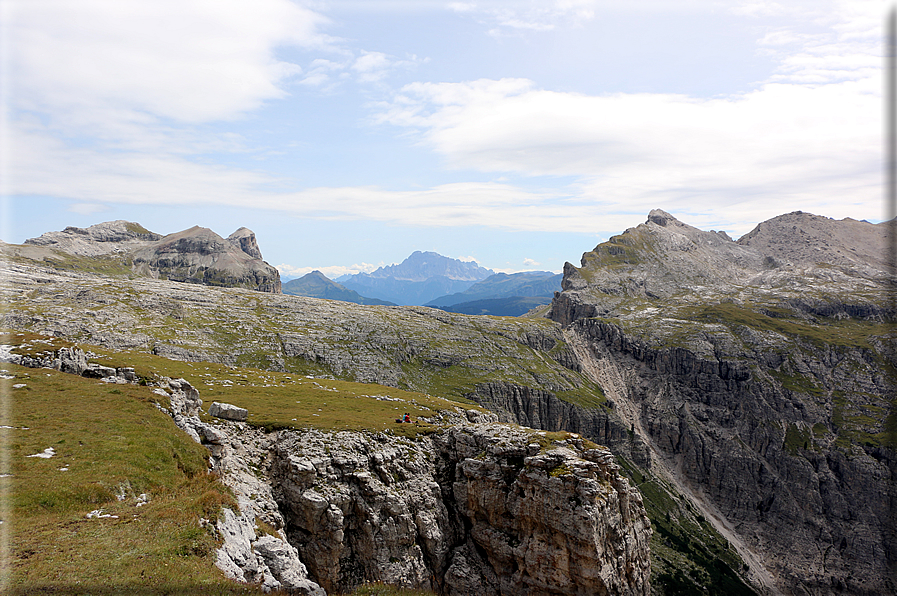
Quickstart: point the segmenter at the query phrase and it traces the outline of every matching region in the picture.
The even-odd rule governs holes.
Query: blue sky
[[[117,219],[134,221],[163,234],[200,224],[225,236],[243,225],[255,230],[265,258],[288,276],[319,269],[332,277],[401,261],[415,250],[431,250],[502,271],[557,270],[609,236],[644,221],[651,208],[665,209],[687,223],[739,237],[767,218],[798,209],[836,218],[882,220],[882,2],[861,0],[669,0],[665,1],[541,0],[438,1],[434,0],[295,1],[287,0],[4,0],[2,4],[2,217],[0,238],[17,243],[47,231]]]

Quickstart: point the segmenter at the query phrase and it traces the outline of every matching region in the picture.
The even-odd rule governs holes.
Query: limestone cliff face
[[[736,243],[715,233],[699,231],[655,210],[647,222],[584,254],[582,267],[566,266],[564,291],[555,297],[551,315],[588,349],[579,352],[581,364],[613,399],[616,413],[650,448],[653,466],[680,479],[680,486],[720,515],[720,524],[734,533],[775,578],[775,591],[798,594],[884,594],[897,590],[893,564],[897,550],[892,515],[897,460],[886,427],[894,379],[888,320],[892,315],[882,258],[864,258],[882,250],[890,228],[851,220],[841,222],[799,213],[778,217]]]
[[[442,594],[648,594],[650,526],[638,492],[618,474],[611,453],[603,449],[583,450],[581,438],[542,449],[531,432],[500,425],[462,425],[414,442],[356,433],[283,432],[275,443],[271,476],[276,498],[285,518],[287,536],[297,547],[312,577],[329,591],[347,591],[366,580],[434,590]]]

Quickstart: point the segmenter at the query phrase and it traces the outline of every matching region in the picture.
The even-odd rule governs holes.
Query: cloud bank
[[[659,93],[589,95],[540,87],[538,80],[511,78],[408,83],[367,108],[377,126],[442,157],[453,181],[408,190],[368,186],[303,188],[270,172],[207,157],[253,152],[246,139],[211,125],[252,117],[262,106],[288,99],[291,85],[323,89],[349,76],[361,84],[384,85],[390,71],[411,69],[424,60],[354,47],[325,33],[330,22],[320,11],[285,0],[155,1],[37,0],[15,3],[5,68],[13,90],[3,134],[14,150],[6,152],[4,193],[11,196],[49,196],[73,199],[81,212],[97,212],[107,203],[240,206],[293,213],[321,219],[366,219],[413,226],[490,226],[515,230],[588,232],[619,229],[658,205],[695,224],[745,232],[757,221],[796,208],[838,217],[880,212],[881,118],[880,9],[878,3],[741,3],[733,7],[746,19],[805,11],[814,26],[806,30],[783,25],[758,32],[757,48],[778,60],[777,71],[744,94],[711,98]],[[587,0],[523,2],[454,2],[449,9],[482,21],[486,29],[535,31],[580,24],[600,17],[606,3]],[[284,50],[316,51],[320,56],[301,65]]]

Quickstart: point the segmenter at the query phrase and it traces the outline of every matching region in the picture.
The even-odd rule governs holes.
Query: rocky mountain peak
[[[647,221],[652,222],[662,227],[666,227],[670,222],[681,223],[677,219],[665,211],[658,209],[654,209],[649,212]]]
[[[883,274],[887,269],[887,241],[893,230],[893,221],[874,224],[849,218],[839,220],[803,212],[797,211],[773,218],[759,224],[750,232],[739,239],[738,244],[755,250],[774,266],[814,267],[823,263],[830,266],[849,267],[874,277],[874,269]]]
[[[255,233],[246,227],[241,227],[230,235],[227,240],[238,247],[244,252],[250,256],[257,259],[263,259],[262,254],[257,243]]]
[[[263,261],[254,233],[243,226],[225,239],[210,229],[197,226],[164,236],[151,232],[138,223],[120,220],[96,224],[86,228],[70,226],[61,231],[50,232],[25,241],[30,255],[38,260],[59,259],[63,254],[95,258],[105,267],[111,266],[129,268],[135,274],[178,281],[229,287],[239,287],[268,292],[281,293],[279,271]]]
[[[280,273],[273,267],[244,250],[242,240],[246,240],[249,247],[256,243],[254,234],[244,228],[234,234],[240,234],[241,230],[248,232],[237,236],[238,241],[226,240],[210,229],[196,226],[186,230],[168,235],[157,242],[150,244],[133,253],[134,270],[141,274],[173,280],[212,285],[242,287],[267,292],[281,293]]]
[[[415,251],[401,263],[378,268],[368,276],[376,278],[393,278],[398,280],[415,281],[424,281],[433,277],[441,276],[456,281],[479,281],[493,274],[492,270],[480,267],[475,261],[468,262],[443,256],[435,252],[427,251]]]
[[[788,213],[763,222],[736,242],[723,232],[701,230],[680,221],[662,210],[651,210],[646,222],[613,237],[583,255],[580,268],[567,263],[562,286],[567,293],[562,302],[575,301],[581,306],[566,308],[555,314],[556,320],[565,322],[578,311],[608,314],[632,299],[662,300],[677,296],[684,301],[703,293],[731,293],[734,289],[766,292],[808,285],[811,278],[830,286],[833,292],[850,293],[859,285],[882,282],[887,276],[887,240],[893,231],[893,223],[874,224],[848,219],[838,220],[802,212]]]

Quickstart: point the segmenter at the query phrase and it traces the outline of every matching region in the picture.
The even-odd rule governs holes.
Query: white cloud
[[[739,15],[754,17],[784,14],[787,10],[781,3],[765,0],[749,1],[736,3],[732,8],[732,12]]]
[[[528,268],[538,267],[541,263],[538,262],[530,258],[524,258],[523,261],[524,266]]]
[[[316,29],[325,21],[321,16],[287,0],[222,0],[214,2],[191,0],[155,0],[148,2],[133,0],[32,0],[15,2],[12,21],[7,29],[10,35],[9,74],[18,108],[47,111],[59,116],[74,114],[81,118],[108,119],[123,111],[135,118],[142,113],[179,122],[204,122],[235,117],[285,94],[279,84],[300,71],[297,65],[277,59],[275,49],[282,45],[312,46],[327,41]]]
[[[369,83],[378,82],[382,80],[395,69],[410,68],[427,61],[412,55],[407,60],[401,60],[380,52],[374,52],[362,51],[359,57],[355,59],[351,66],[351,70],[355,71],[359,81],[363,83]]]
[[[724,97],[702,98],[670,94],[610,94],[595,96],[546,90],[525,79],[478,80],[461,83],[416,83],[405,86],[391,104],[383,106],[379,121],[417,132],[421,144],[434,149],[455,169],[527,176],[571,176],[576,179],[564,201],[589,213],[591,203],[600,203],[608,213],[644,213],[658,205],[696,224],[720,225],[709,213],[727,212],[728,231],[746,232],[731,222],[755,222],[779,214],[783,206],[834,216],[872,217],[880,211],[881,117],[881,65],[878,24],[867,18],[872,5],[865,3],[865,12],[836,2],[825,31],[808,35],[786,29],[764,36],[764,44],[783,48],[778,71],[767,81],[748,93]]]
[[[561,24],[576,25],[594,18],[597,0],[479,0],[475,2],[450,2],[446,7],[460,14],[470,15],[488,25],[493,27],[490,31],[494,36],[516,31],[540,31],[551,30]]]
[[[811,34],[783,26],[757,34],[782,65],[773,78],[750,93],[730,97],[700,98],[669,94],[614,94],[595,96],[547,90],[526,79],[479,80],[460,83],[417,83],[405,86],[379,113],[379,120],[411,133],[455,167],[493,173],[493,181],[443,184],[408,192],[368,186],[310,188],[293,192],[271,190],[291,184],[262,172],[196,159],[197,152],[248,151],[241,136],[195,132],[204,121],[239,117],[265,102],[283,96],[284,83],[299,72],[298,67],[277,58],[276,49],[285,45],[322,48],[333,42],[319,33],[323,18],[286,0],[257,0],[249,11],[235,0],[206,4],[193,0],[154,3],[36,0],[18,4],[10,47],[16,117],[6,132],[8,176],[0,181],[9,195],[64,197],[78,202],[73,210],[114,203],[226,205],[283,211],[327,219],[363,219],[415,226],[475,225],[520,230],[588,232],[618,230],[641,222],[651,208],[662,207],[694,225],[742,233],[761,220],[795,208],[835,217],[874,218],[880,203],[880,25],[869,2],[825,4],[838,10],[817,17],[829,25]],[[391,69],[415,64],[416,58],[400,59],[383,53],[346,50],[333,60],[313,59],[298,76],[305,84],[325,87],[347,75],[377,83]],[[548,26],[568,18],[585,18],[595,2],[550,3],[470,2],[465,9],[496,24],[506,17]],[[574,183],[546,191],[535,176],[570,176]]]
[[[423,143],[442,154],[453,167],[490,172],[514,172],[522,175],[575,176],[594,199],[617,206],[669,194],[686,198],[763,193],[784,198],[797,193],[818,196],[820,200],[853,199],[876,202],[881,141],[879,84],[872,78],[817,86],[767,84],[757,91],[731,98],[699,99],[680,95],[632,94],[590,96],[541,90],[528,81],[510,80],[408,85],[383,117],[386,122],[419,130]]]

